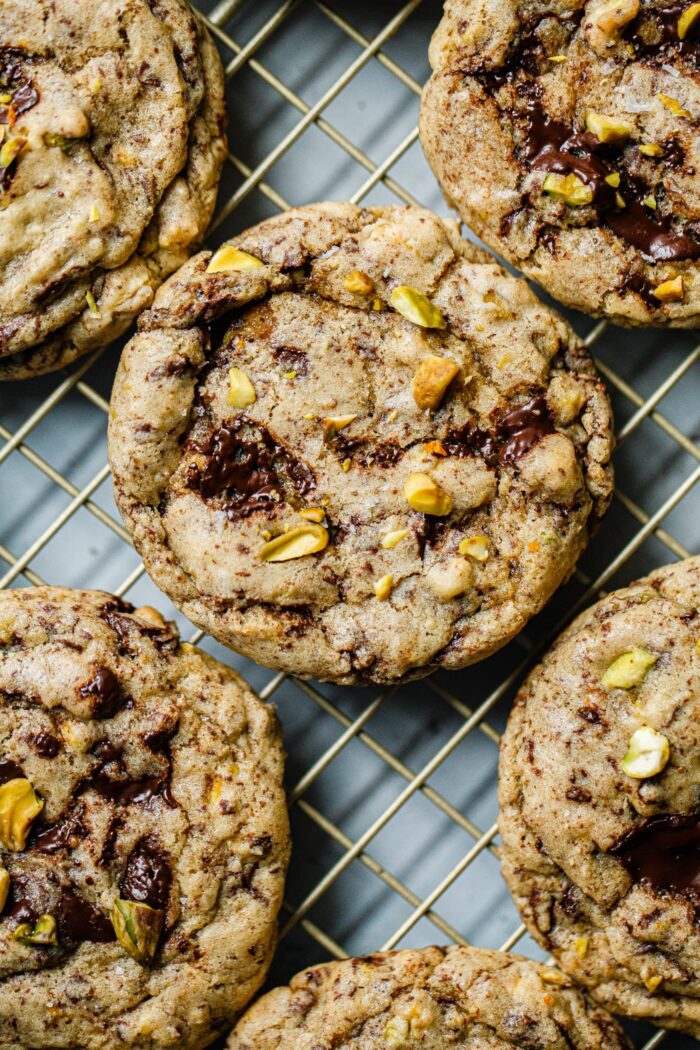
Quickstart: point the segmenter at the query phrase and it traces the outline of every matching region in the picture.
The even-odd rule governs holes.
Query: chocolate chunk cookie
[[[225,152],[223,78],[219,56],[202,24],[183,0],[105,0],[98,8],[71,0],[8,0],[0,10],[0,225],[0,379],[15,379],[57,368],[124,332],[134,317],[152,302],[154,288],[186,259],[201,238],[211,215]]]
[[[262,983],[272,952],[288,854],[288,825],[282,785],[282,745],[273,711],[262,704],[236,673],[179,639],[175,628],[150,607],[138,609],[106,594],[44,587],[0,593],[0,1045],[7,1050],[40,1050],[51,1047],[125,1048],[202,1048],[230,1024]]]
[[[587,354],[567,324],[539,303],[526,286],[458,236],[455,227],[418,208],[363,209],[338,203],[307,207],[268,220],[212,254],[200,253],[164,286],[121,359],[111,405],[110,452],[118,504],[152,578],[193,620],[226,644],[272,668],[345,683],[392,682],[440,667],[459,668],[490,654],[515,635],[569,573],[611,496],[611,421],[609,401]]]
[[[444,17],[430,45],[433,74],[424,93],[421,117],[422,143],[447,197],[482,238],[564,304],[624,324],[696,327],[700,321],[700,102],[700,8],[689,0],[592,0],[565,4],[511,0],[446,0]]]
[[[504,737],[500,773],[501,831],[504,839],[503,874],[532,934],[553,953],[559,964],[608,1008],[700,1036],[700,652],[700,557],[666,567],[594,605],[565,632],[521,690]]]
[[[555,1050],[623,1050],[629,1045],[615,1021],[603,1009],[593,1006],[562,972],[514,955],[474,948],[429,948],[377,954],[314,967],[295,976],[289,987],[276,989],[257,1002],[237,1025],[228,1042],[228,1050],[336,1050],[359,1046],[366,1050],[443,1050],[452,1045],[469,1050],[505,1050],[510,1047]]]

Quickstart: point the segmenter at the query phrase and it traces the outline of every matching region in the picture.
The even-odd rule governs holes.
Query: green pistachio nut
[[[141,964],[147,964],[151,962],[156,953],[164,921],[164,912],[141,903],[121,899],[117,899],[112,909],[111,920],[119,942],[131,957]]]

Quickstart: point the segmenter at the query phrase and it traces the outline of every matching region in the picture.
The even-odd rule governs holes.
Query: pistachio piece
[[[86,300],[90,313],[94,316],[99,318],[101,314],[96,302],[94,295],[91,291],[86,291]]]
[[[44,804],[37,796],[31,783],[25,778],[17,778],[6,782],[0,788],[0,843],[10,850],[16,852],[22,851],[25,847],[27,835],[33,821],[43,808]]]
[[[558,64],[563,63],[567,61],[567,56],[563,54],[557,54],[548,56],[548,60],[553,63]]]
[[[655,992],[663,981],[663,977],[657,974],[653,974],[644,979],[645,986],[650,993]]]
[[[458,549],[461,555],[468,556],[480,562],[485,562],[490,557],[490,542],[489,538],[483,535],[464,538],[459,544]]]
[[[353,293],[367,295],[373,292],[375,287],[373,280],[364,271],[354,270],[345,278],[344,283],[345,289]]]
[[[50,148],[58,148],[65,153],[70,153],[73,148],[82,140],[83,136],[68,137],[58,133],[46,132],[43,136],[43,140],[46,146]]]
[[[391,298],[391,303],[395,310],[411,322],[419,326],[430,329],[443,329],[447,328],[447,322],[439,310],[427,296],[410,286],[399,286],[392,291]]]
[[[144,964],[150,962],[156,954],[164,920],[164,912],[144,904],[117,898],[111,912],[111,920],[118,940],[127,953],[138,962]]]
[[[657,96],[664,106],[675,116],[685,118],[691,118],[691,113],[686,109],[675,99],[663,93],[658,93]]]
[[[614,172],[605,176],[604,180],[607,184],[616,189],[619,187],[621,179],[619,172]]]
[[[322,522],[326,515],[324,508],[320,507],[304,508],[300,512],[300,516],[306,520],[318,523]]]
[[[540,977],[544,982],[564,987],[571,987],[572,982],[567,976],[557,969],[552,968],[548,968],[540,971]]]
[[[640,0],[603,0],[603,2],[594,6],[587,21],[584,25],[584,31],[597,51],[601,46],[610,47],[626,26],[637,17],[640,7]]]
[[[422,359],[412,381],[412,392],[415,403],[422,410],[436,409],[441,402],[449,385],[459,371],[459,367],[454,361],[431,354]]]
[[[656,663],[659,657],[642,647],[636,647],[625,652],[611,663],[603,675],[601,681],[604,688],[608,690],[615,688],[630,689],[641,684],[650,668]]]
[[[677,32],[680,40],[684,40],[688,34],[700,17],[700,3],[696,2],[687,7],[683,12],[679,18],[677,24]]]
[[[98,206],[93,203],[90,208],[89,219],[90,223],[94,223],[98,221],[100,216]]]
[[[430,476],[422,472],[417,472],[408,476],[404,485],[404,496],[411,507],[421,513],[440,517],[449,514],[452,508],[452,499]]]
[[[373,587],[374,592],[378,600],[382,601],[386,600],[389,596],[393,587],[393,577],[391,574],[387,574],[374,582]]]
[[[10,886],[10,876],[8,871],[4,868],[0,868],[0,915],[3,911],[8,899]]]
[[[0,169],[7,169],[15,160],[27,144],[27,139],[17,136],[4,142],[0,151]]]
[[[472,582],[473,570],[471,563],[460,557],[451,557],[432,566],[426,574],[426,581],[437,598],[443,601],[449,601],[464,594],[469,588]]]
[[[246,252],[228,245],[223,245],[212,257],[207,268],[206,272],[212,274],[226,272],[243,272],[255,270],[265,265],[261,260]]]
[[[227,400],[232,407],[242,409],[252,404],[257,400],[255,388],[246,373],[236,367],[232,367],[229,371],[229,388]]]
[[[642,726],[634,732],[630,738],[628,750],[621,762],[622,769],[625,774],[635,779],[645,779],[655,776],[664,769],[669,759],[670,751],[668,739],[649,726]]]
[[[56,919],[52,916],[47,914],[39,917],[33,927],[30,923],[23,923],[16,927],[12,935],[14,939],[25,945],[42,946],[56,945],[57,941],[56,928]]]
[[[586,128],[602,143],[610,143],[617,144],[626,140],[632,132],[632,127],[628,124],[614,118],[607,117],[592,110],[587,110],[585,118]]]
[[[272,539],[263,546],[259,554],[260,559],[266,562],[281,562],[299,558],[322,551],[329,543],[329,535],[326,529],[318,523],[309,523],[295,528]]]
[[[410,1035],[410,1023],[406,1018],[396,1015],[391,1017],[384,1029],[384,1040],[388,1050],[399,1050],[407,1045],[407,1041]]]
[[[574,949],[579,959],[584,959],[588,951],[590,941],[588,937],[582,936],[576,938],[574,942]]]
[[[682,300],[684,296],[684,285],[682,275],[677,275],[676,277],[661,283],[652,290],[652,295],[661,302],[678,301]]]
[[[643,204],[652,210],[656,210],[657,206],[656,200],[654,196],[650,194],[643,199]]]
[[[133,615],[139,619],[147,623],[156,628],[161,629],[166,626],[166,622],[163,616],[158,610],[151,606],[144,605],[135,609]]]
[[[404,529],[394,530],[385,534],[381,541],[381,545],[383,549],[392,549],[396,547],[400,541],[408,535],[410,530],[407,528]]]
[[[347,415],[325,418],[323,425],[323,431],[324,441],[328,442],[334,439],[339,431],[347,427],[357,418],[357,414],[347,414]]]
[[[659,157],[664,155],[664,151],[661,146],[655,143],[641,143],[638,147],[639,152],[648,157]]]
[[[593,189],[584,183],[579,177],[572,173],[565,176],[554,173],[548,173],[545,178],[543,184],[543,192],[549,196],[562,201],[569,206],[583,206],[591,203],[593,199]]]

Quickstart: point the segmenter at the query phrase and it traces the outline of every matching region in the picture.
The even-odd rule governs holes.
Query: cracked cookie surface
[[[431,43],[432,76],[424,93],[421,116],[421,143],[449,201],[483,240],[568,306],[622,323],[696,327],[700,316],[700,82],[700,9],[690,3],[664,3],[659,0],[604,0],[522,3],[517,0],[446,0],[444,17]]]
[[[189,261],[161,290],[121,359],[111,404],[110,453],[118,505],[151,576],[188,616],[218,639],[259,662],[297,674],[345,682],[391,682],[439,667],[458,668],[488,655],[510,639],[568,575],[611,495],[611,419],[608,398],[584,349],[568,326],[535,298],[526,286],[459,237],[453,226],[420,209],[360,209],[348,204],[323,204],[285,213],[243,234],[212,258],[206,252]]]
[[[611,1015],[590,1003],[560,972],[517,956],[476,948],[428,948],[376,954],[313,967],[295,976],[289,987],[277,988],[257,1002],[240,1021],[228,1041],[228,1050],[350,1050],[401,1049],[441,1050],[452,1046],[472,1050],[505,1050],[510,1047],[556,1050],[623,1050],[629,1045]]]
[[[226,1030],[262,983],[272,954],[289,846],[286,806],[282,786],[283,749],[276,719],[234,671],[179,639],[175,628],[150,607],[137,609],[105,593],[43,587],[0,593],[0,1045],[6,1050],[40,1050],[51,1047],[122,1048],[204,1047]]]
[[[608,1008],[700,1037],[700,842],[699,785],[700,625],[700,558],[693,558],[660,569],[649,577],[611,594],[579,617],[561,637],[520,690],[503,740],[500,773],[501,832],[503,837],[503,873],[530,932],[553,954],[559,964]]]
[[[155,287],[185,260],[202,237],[211,215],[225,152],[223,81],[220,58],[203,25],[183,0],[103,0],[96,9],[63,0],[28,4],[10,0],[0,11],[0,98],[0,124],[5,131],[0,159],[0,221],[4,233],[0,255],[0,379],[16,379],[54,369],[121,334],[137,313],[151,304]]]

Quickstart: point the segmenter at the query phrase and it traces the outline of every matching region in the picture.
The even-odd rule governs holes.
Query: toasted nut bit
[[[553,173],[546,175],[543,184],[543,192],[553,198],[561,200],[569,206],[583,206],[591,203],[593,199],[593,188],[587,185],[573,173],[565,176]]]
[[[323,526],[313,523],[309,523],[290,530],[265,543],[258,556],[265,562],[281,562],[299,558],[322,551],[329,543],[329,534]]]
[[[569,987],[572,985],[572,981],[560,971],[552,968],[548,968],[540,971],[540,977],[545,982],[565,987]]]
[[[384,1030],[384,1040],[386,1044],[387,1050],[399,1050],[407,1045],[407,1041],[410,1035],[410,1023],[406,1018],[398,1016],[393,1016],[387,1024]]]
[[[678,301],[683,299],[684,295],[684,287],[682,275],[679,275],[674,278],[661,283],[652,291],[652,295],[661,302]]]
[[[53,916],[47,914],[39,917],[34,926],[29,923],[23,923],[16,927],[12,935],[14,939],[25,945],[42,946],[56,945],[57,941],[56,928],[56,921]]]
[[[223,245],[212,257],[207,268],[206,273],[237,272],[253,271],[266,265],[260,260],[246,252],[228,245]]]
[[[675,116],[685,118],[690,118],[691,116],[690,112],[681,105],[677,100],[663,93],[658,93],[657,96],[666,108]]]
[[[603,2],[595,6],[590,15],[588,23],[584,25],[584,30],[594,44],[598,44],[602,42],[597,39],[598,33],[601,34],[607,46],[611,46],[616,36],[638,15],[640,7],[640,0],[603,0]]]
[[[156,953],[165,915],[162,911],[141,903],[117,899],[114,904],[110,917],[119,942],[131,957],[143,964],[150,962]]]
[[[567,61],[567,56],[562,54],[553,55],[549,56],[549,61],[558,64],[562,63]]]
[[[678,20],[677,27],[678,36],[680,40],[684,40],[688,33],[694,26],[700,17],[700,3],[697,2],[690,5],[681,15]]]
[[[437,563],[430,568],[426,575],[426,580],[437,598],[443,601],[449,601],[465,593],[471,585],[473,576],[472,564],[462,557],[453,557]]]
[[[622,759],[621,766],[626,775],[636,779],[645,779],[655,776],[664,769],[669,759],[670,752],[669,743],[665,736],[648,726],[642,726],[634,732],[630,739],[628,751]]]
[[[373,586],[374,592],[378,600],[382,601],[386,600],[389,596],[393,587],[393,577],[391,574],[387,574],[374,582]]]
[[[19,778],[5,782],[0,788],[0,843],[10,850],[16,852],[22,851],[25,847],[27,836],[32,823],[44,807],[44,803],[37,796],[32,785],[27,779]]]
[[[588,937],[583,936],[575,939],[574,944],[574,948],[578,957],[582,959],[585,957],[588,951],[590,941]]]
[[[414,401],[421,410],[436,409],[441,402],[449,385],[459,371],[459,367],[454,361],[434,355],[429,355],[421,361],[412,381],[412,390]]]
[[[643,143],[638,146],[639,152],[648,157],[659,157],[664,155],[664,151],[661,146],[655,143]]]
[[[352,464],[350,458],[346,458],[343,462],[342,464],[342,468],[343,472],[349,472],[350,469]]]
[[[383,549],[392,549],[396,547],[409,533],[409,529],[405,528],[405,529],[391,531],[384,536],[381,541],[381,545]]]
[[[333,440],[339,431],[347,427],[357,418],[357,414],[349,414],[343,416],[329,417],[324,420],[323,427],[323,435],[326,442]]]
[[[652,195],[649,195],[643,199],[644,205],[653,210],[655,210],[657,206],[656,198]]]
[[[422,327],[430,329],[445,329],[447,324],[442,314],[427,297],[416,289],[409,286],[399,286],[391,293],[391,302],[394,309],[411,322]]]
[[[15,160],[27,144],[27,139],[18,136],[7,140],[2,146],[0,150],[0,169],[7,169]]]
[[[99,211],[98,206],[94,204],[91,206],[89,219],[90,223],[94,223],[98,221],[100,216],[99,215]]]
[[[0,914],[1,914],[7,902],[10,886],[10,879],[9,872],[4,868],[0,868]]]
[[[601,115],[592,110],[587,110],[585,121],[587,129],[602,143],[620,143],[624,141],[630,136],[632,129],[630,125],[618,120]]]
[[[430,476],[421,472],[410,474],[404,485],[404,495],[408,503],[413,509],[425,514],[441,517],[449,514],[452,508],[452,499]]]
[[[306,520],[318,523],[322,522],[325,516],[325,510],[321,507],[314,507],[310,508],[307,508],[300,511],[300,516]]]
[[[364,271],[356,270],[350,273],[344,280],[344,288],[350,292],[367,295],[373,292],[375,286],[373,280]]]
[[[646,987],[648,991],[652,993],[656,991],[662,982],[664,978],[660,975],[650,975],[649,977],[645,978],[644,982]]]
[[[627,206],[625,200],[619,192],[616,192],[615,197],[615,201],[618,208],[623,209]]]
[[[641,647],[636,647],[633,649],[625,652],[610,665],[602,676],[602,685],[609,690],[614,688],[631,689],[641,684],[650,668],[657,662],[658,656]]]
[[[86,294],[86,301],[91,314],[94,316],[99,318],[101,315],[100,311],[97,305],[92,291],[88,291]]]
[[[605,182],[612,187],[616,189],[619,187],[621,179],[619,172],[615,172],[605,176]]]
[[[490,541],[485,535],[464,538],[459,544],[458,550],[461,555],[468,556],[480,562],[485,562],[490,557]]]
[[[253,384],[245,372],[233,366],[229,371],[229,390],[227,399],[229,404],[236,408],[242,409],[252,404],[256,401],[256,393]]]
[[[166,625],[166,621],[160,612],[152,606],[143,606],[138,608],[134,612],[134,616],[156,628],[162,629]]]

